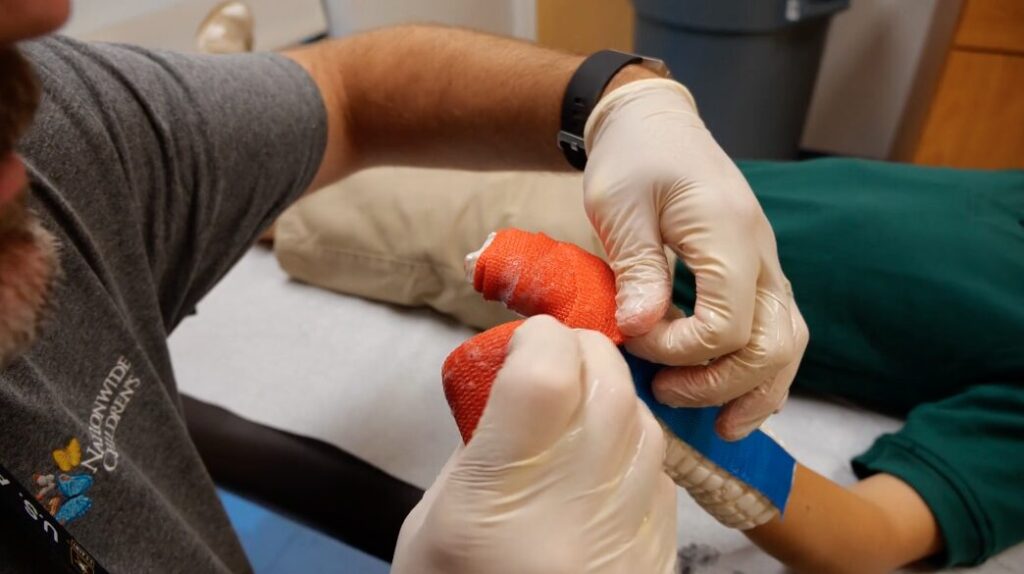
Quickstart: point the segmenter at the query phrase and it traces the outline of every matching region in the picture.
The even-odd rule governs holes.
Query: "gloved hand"
[[[571,330],[546,315],[509,326],[514,328],[506,360],[497,375],[487,405],[468,443],[455,451],[436,480],[406,520],[400,534],[392,573],[443,574],[583,572],[592,573],[672,573],[675,559],[675,487],[662,470],[665,445],[659,425],[635,395],[627,367],[613,344],[597,332]]]
[[[606,249],[617,283],[617,321],[622,332],[632,338],[627,346],[632,353],[657,363],[677,367],[660,372],[653,388],[658,399],[671,406],[705,406],[726,404],[716,423],[721,437],[735,440],[748,434],[784,403],[808,339],[808,331],[779,263],[773,231],[744,177],[703,126],[690,93],[679,83],[665,79],[647,79],[626,84],[602,98],[589,117],[584,136],[589,159],[584,178],[585,209]],[[684,317],[670,306],[671,285],[664,245],[680,256],[696,278],[697,298],[693,317]]]
[[[486,300],[499,300],[511,310],[526,316],[551,315],[566,325],[600,332],[617,345],[626,340],[615,322],[615,275],[603,261],[572,244],[556,241],[544,235],[513,229],[504,229],[490,235],[482,248],[466,257],[467,277]],[[667,450],[664,463],[665,471],[676,484],[684,488],[707,511],[727,527],[749,529],[771,520],[781,510],[754,485],[765,486],[773,481],[792,481],[792,468],[765,463],[772,458],[771,447],[756,440],[762,450],[739,456],[736,450],[727,455],[727,469],[697,450],[666,426],[665,431]],[[447,358],[443,371],[445,393],[464,440],[468,441],[480,418],[493,380],[504,359],[510,335],[520,322],[504,324],[479,334],[464,343]],[[699,416],[672,409],[656,409],[669,417]],[[713,448],[713,443],[699,439],[704,448]],[[636,388],[643,388],[643,381],[634,381]]]

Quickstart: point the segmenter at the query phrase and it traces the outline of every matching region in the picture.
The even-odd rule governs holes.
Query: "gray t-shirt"
[[[78,541],[112,572],[249,572],[250,567],[185,426],[165,338],[254,241],[259,232],[308,186],[320,162],[326,139],[326,114],[316,85],[297,64],[278,55],[187,56],[116,45],[91,45],[56,37],[21,46],[35,66],[45,94],[34,125],[19,147],[31,175],[32,204],[59,240],[64,275],[55,292],[56,312],[33,349],[0,373],[0,462],[65,524]],[[0,527],[0,573],[31,571],[29,548],[12,543]],[[10,516],[0,516],[0,524],[10,524]]]

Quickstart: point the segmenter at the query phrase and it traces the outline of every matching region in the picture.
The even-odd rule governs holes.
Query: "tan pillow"
[[[471,326],[487,328],[515,317],[498,303],[484,301],[464,278],[463,263],[464,255],[479,248],[490,232],[507,226],[543,232],[557,239],[569,241],[603,257],[603,251],[582,209],[582,175],[538,172],[483,172],[391,167],[366,170],[306,197],[284,213],[275,226],[275,251],[282,268],[296,279],[344,293],[395,304],[414,306],[426,305]]]

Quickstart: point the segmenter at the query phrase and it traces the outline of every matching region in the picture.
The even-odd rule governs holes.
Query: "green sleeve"
[[[880,437],[868,451],[853,460],[854,470],[861,478],[876,473],[891,474],[905,481],[919,493],[933,513],[943,534],[945,549],[940,559],[945,566],[977,564],[1024,539],[1024,388],[1024,383],[975,385],[960,394],[942,401],[922,405],[912,410],[904,426],[899,432]]]

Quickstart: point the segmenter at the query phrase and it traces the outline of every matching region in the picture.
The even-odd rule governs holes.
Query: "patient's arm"
[[[453,28],[414,25],[382,29],[341,39],[325,41],[286,53],[308,70],[321,91],[328,115],[328,141],[321,167],[311,189],[330,183],[360,168],[383,164],[492,169],[530,169],[565,170],[569,167],[555,144],[563,91],[582,58],[521,41]],[[631,65],[615,76],[608,90],[631,80],[654,76],[653,72]]]
[[[798,572],[829,573],[856,573],[887,572],[938,552],[942,546],[941,535],[934,518],[924,501],[910,486],[892,475],[878,473],[846,489],[798,463],[796,469],[793,487],[783,520],[776,518],[764,525],[744,532],[750,539],[767,552]]]

